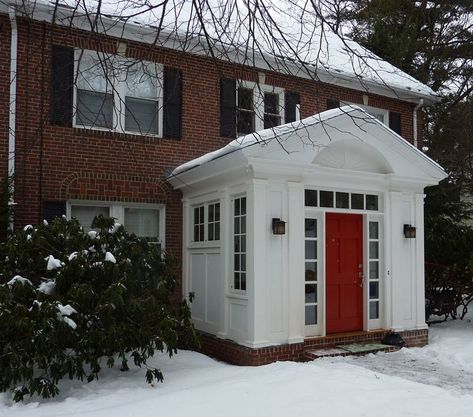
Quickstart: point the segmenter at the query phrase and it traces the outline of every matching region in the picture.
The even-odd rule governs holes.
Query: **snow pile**
[[[23,285],[28,284],[28,285],[32,285],[31,281],[30,280],[19,275],[15,275],[9,282],[8,280],[7,284],[10,288],[11,287],[16,283],[19,283]]]
[[[110,262],[114,264],[116,263],[116,259],[112,253],[107,251],[105,255],[105,260],[106,262]]]
[[[456,390],[430,385],[428,380],[421,383],[405,380],[402,374],[393,376],[354,365],[345,358],[337,362],[330,360],[321,360],[305,363],[281,362],[259,367],[230,366],[191,351],[180,351],[177,356],[170,358],[165,354],[158,354],[148,365],[159,367],[164,373],[165,383],[154,386],[146,385],[143,376],[145,370],[134,368],[124,374],[118,368],[104,369],[99,380],[86,385],[79,382],[62,381],[60,396],[53,400],[12,405],[7,394],[0,394],[0,416],[16,417],[83,416],[93,417],[124,416],[155,417],[158,409],[160,414],[176,417],[204,417],[225,415],[225,417],[258,416],[285,417],[289,416],[372,417],[398,417],[402,416],[421,417],[468,417],[473,415],[473,395]],[[465,344],[454,354],[466,360],[471,348],[472,323],[465,323],[458,328],[450,323],[434,329],[431,345],[427,348],[407,350],[412,352],[412,360],[416,360],[424,355],[436,354],[431,363],[439,359],[448,361],[451,353],[447,347],[454,348],[454,339],[458,337]],[[456,378],[463,378],[462,368],[456,368]],[[392,354],[376,355],[376,357],[385,358]]]
[[[98,235],[97,231],[93,230],[92,230],[88,232],[88,236],[92,239],[96,239],[97,237],[97,233]]]
[[[68,317],[66,317],[78,312],[74,308],[68,304],[64,306],[60,303],[56,305],[59,311],[58,316],[60,318],[73,329],[77,329],[77,325],[72,319]]]
[[[37,289],[38,291],[48,295],[52,294],[55,288],[55,281],[53,280],[49,280],[42,282]]]
[[[55,258],[53,255],[50,255],[45,258],[45,259],[47,262],[47,269],[48,271],[57,269],[63,267],[65,264],[61,261],[60,260]]]

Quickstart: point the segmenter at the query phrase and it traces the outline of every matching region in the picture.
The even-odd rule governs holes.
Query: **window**
[[[87,50],[76,50],[76,59],[77,80],[75,94],[75,126],[104,129],[120,132],[128,132],[152,135],[162,135],[162,66],[156,63],[136,61],[120,57]]]
[[[203,205],[198,207],[194,207],[194,239],[192,239],[196,242],[200,242],[205,240],[205,219],[204,214],[205,208]]]
[[[164,207],[157,207],[153,205],[143,204],[134,204],[102,203],[75,201],[68,204],[68,217],[77,219],[80,223],[86,232],[92,230],[92,223],[94,218],[100,214],[106,217],[112,217],[116,219],[118,223],[122,224],[127,232],[146,239],[148,242],[162,245],[164,240]]]
[[[232,289],[237,290],[246,291],[246,197],[239,198],[236,198],[233,203],[234,211],[234,227],[233,231],[234,249],[234,261],[233,268],[234,272]]]
[[[158,74],[159,70],[156,64],[148,63],[135,63],[128,68],[126,72],[125,121],[125,130],[129,132],[137,132],[147,134],[158,134],[158,116],[159,106],[158,93],[159,89]]]
[[[220,240],[220,203],[217,202],[213,203],[207,203],[193,208],[193,242],[216,241]]]
[[[258,85],[248,82],[240,82],[237,86],[237,91],[236,98],[237,102],[236,115],[236,122],[237,136],[241,136],[268,128],[272,128],[284,123],[284,90],[280,88],[266,85]]]
[[[348,105],[352,104],[357,106],[361,108],[367,112],[369,114],[374,117],[378,120],[387,125],[389,124],[389,111],[375,107],[362,105],[362,104],[355,103],[351,103],[347,102],[349,103],[343,103]]]
[[[214,203],[208,205],[208,241],[216,241],[220,240],[220,203]]]
[[[317,250],[318,236],[317,219],[311,218],[306,218],[305,221],[305,325],[316,325],[318,321],[317,315],[318,295],[318,282],[317,265],[318,255]]]
[[[79,55],[77,80],[76,101],[77,112],[76,117],[76,123],[85,126],[105,128],[111,129],[113,125],[113,110],[114,106],[113,93],[113,78],[109,58],[102,54],[87,52],[82,51]]]
[[[306,189],[304,198],[306,207],[336,208],[341,209],[379,211],[379,196],[374,194],[367,194],[329,191],[321,190],[314,190]]]
[[[377,221],[369,221],[368,241],[369,265],[368,277],[369,287],[369,319],[379,319],[380,315],[380,240],[380,223]]]

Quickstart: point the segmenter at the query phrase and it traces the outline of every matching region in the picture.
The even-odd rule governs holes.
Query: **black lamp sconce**
[[[416,238],[416,227],[413,226],[409,224],[404,224],[404,230],[403,228],[405,238]]]
[[[285,228],[286,222],[283,221],[279,218],[273,218],[272,221],[272,230],[274,235],[284,235],[285,233]]]

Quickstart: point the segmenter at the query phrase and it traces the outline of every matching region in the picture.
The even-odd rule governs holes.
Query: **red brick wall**
[[[183,71],[183,104],[182,139],[154,138],[55,126],[48,124],[51,44],[115,52],[116,39],[93,36],[86,32],[51,26],[43,23],[19,19],[16,185],[15,200],[18,204],[16,211],[16,227],[41,221],[41,200],[61,200],[69,198],[157,203],[166,203],[166,246],[180,257],[182,236],[180,193],[171,189],[164,179],[165,172],[184,162],[225,145],[228,140],[219,136],[219,82],[222,75],[239,79],[256,80],[256,72],[236,65],[215,62],[210,59],[127,41],[127,56],[159,62]],[[267,72],[265,84],[273,84],[301,94],[301,112],[303,117],[325,110],[327,98],[336,98],[361,104],[364,93],[317,82]],[[0,34],[1,38],[0,59],[0,149],[2,154],[0,171],[6,173],[6,152],[8,116],[9,26],[7,17],[0,14]],[[402,113],[402,133],[405,138],[412,141],[412,104],[370,94],[370,105],[392,110]]]

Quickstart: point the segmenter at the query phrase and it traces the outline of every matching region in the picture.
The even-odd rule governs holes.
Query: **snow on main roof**
[[[86,14],[90,16],[99,13],[100,19],[87,19],[91,25],[105,26],[105,20],[126,23],[127,27],[135,29],[136,40],[140,40],[139,29],[161,29],[161,44],[168,46],[171,38],[179,41],[172,44],[174,48],[196,53],[209,50],[209,44],[218,58],[258,67],[272,60],[270,70],[302,76],[318,77],[327,82],[336,82],[332,79],[357,79],[363,89],[372,84],[403,92],[409,97],[416,96],[435,99],[436,95],[430,88],[372,53],[357,43],[334,33],[317,16],[312,6],[308,7],[305,0],[275,0],[264,2],[233,0],[209,0],[196,2],[202,7],[202,14],[196,12],[195,2],[188,0],[171,0],[164,2],[157,0],[136,1],[128,0],[61,0],[54,1],[40,0],[11,0],[18,3],[30,5],[30,10],[41,4],[53,8],[55,16],[59,19],[56,6],[64,6],[57,9],[75,15]],[[196,38],[201,47],[199,52],[195,45]]]

